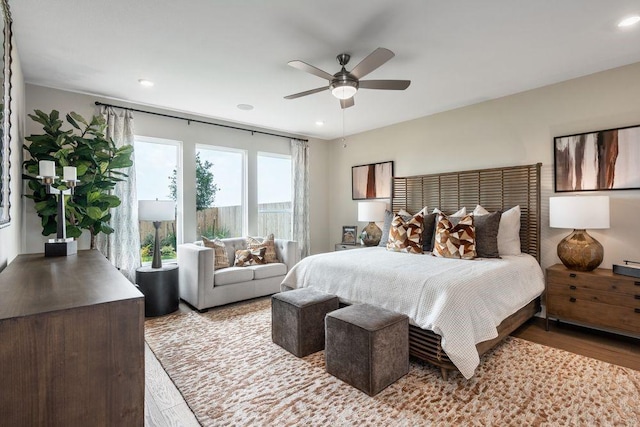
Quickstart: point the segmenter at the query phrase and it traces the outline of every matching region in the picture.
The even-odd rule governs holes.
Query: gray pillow
[[[424,216],[423,246],[423,252],[430,252],[433,250],[435,235],[435,229],[437,221],[438,213],[432,213]]]
[[[474,223],[476,238],[476,249],[477,257],[488,258],[500,258],[497,239],[497,238],[502,211],[497,211],[486,215],[474,215]]]
[[[388,241],[390,228],[393,217],[394,216],[392,212],[388,210],[385,210],[384,222],[382,230],[382,235],[380,241],[378,245],[380,247],[386,247]]]

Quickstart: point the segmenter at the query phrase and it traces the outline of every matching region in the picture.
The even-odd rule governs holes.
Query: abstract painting
[[[357,200],[370,199],[391,198],[391,193],[393,173],[393,161],[379,163],[355,166],[352,167],[352,199]]]
[[[640,125],[573,135],[562,136],[554,138],[554,168],[555,192],[567,192],[609,190],[640,189],[640,132]]]

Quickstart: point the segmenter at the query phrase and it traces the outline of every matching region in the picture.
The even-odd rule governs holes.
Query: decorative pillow
[[[266,251],[266,247],[261,247],[260,249],[252,250],[247,249],[237,250],[235,253],[235,259],[234,266],[242,267],[259,264],[265,264],[264,256]]]
[[[260,249],[261,247],[265,247],[266,251],[264,256],[266,263],[279,263],[275,249],[275,244],[274,233],[268,235],[265,239],[261,241],[255,238],[251,237],[247,237],[247,249],[253,250],[256,249]]]
[[[520,236],[520,217],[521,213],[520,206],[518,205],[508,210],[502,212],[497,239],[498,243],[499,256],[510,255],[521,255]],[[480,205],[477,205],[474,211],[474,215],[485,215],[490,213]]]
[[[473,215],[466,215],[459,219],[458,225],[454,225],[451,218],[439,213],[436,229],[435,243],[432,254],[437,257],[467,259],[472,259],[476,257],[475,244],[475,228],[473,224]]]
[[[214,270],[217,270],[229,267],[230,266],[228,257],[224,242],[218,239],[210,240],[203,236],[202,235],[203,242],[205,247],[214,248],[214,255],[213,253],[214,260]]]
[[[406,221],[401,215],[395,215],[391,223],[387,245],[387,250],[420,254],[423,253],[422,244],[422,240],[424,216],[424,212],[421,211]]]
[[[425,216],[424,220],[423,243],[423,252],[431,252],[433,249],[434,242],[436,221],[438,216],[438,213],[432,213]]]
[[[499,226],[502,213],[499,210],[490,214],[484,215],[479,215],[475,216],[473,221],[476,235],[476,249],[477,257],[488,258],[499,258],[498,239]]]
[[[394,216],[392,212],[388,210],[385,210],[384,222],[382,230],[382,234],[381,239],[378,245],[380,247],[386,247],[387,242],[389,237],[389,232],[392,220],[393,220],[393,216]]]
[[[432,252],[435,242],[435,237],[436,227],[438,219],[438,215],[444,213],[439,209],[434,207],[433,213],[425,217],[425,230],[423,236],[423,250],[426,252]],[[456,212],[448,216],[449,219],[456,218],[460,218],[466,215],[466,207],[463,207]],[[457,219],[454,224],[457,224]]]

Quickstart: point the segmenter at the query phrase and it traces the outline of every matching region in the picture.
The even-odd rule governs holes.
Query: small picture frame
[[[357,231],[357,226],[343,226],[342,229],[342,240],[341,244],[348,245],[356,245],[357,243],[358,238]]]

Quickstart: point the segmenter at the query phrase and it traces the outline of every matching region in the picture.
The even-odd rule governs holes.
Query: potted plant
[[[43,229],[42,234],[46,236],[56,233],[57,225],[57,204],[55,198],[48,194],[45,186],[38,178],[38,161],[43,160],[53,160],[56,164],[56,174],[61,176],[62,166],[76,166],[78,183],[66,204],[65,211],[67,236],[77,238],[82,234],[82,230],[88,230],[91,235],[91,249],[95,248],[96,236],[100,233],[111,234],[114,230],[109,226],[110,210],[120,205],[120,199],[110,193],[118,183],[128,177],[122,170],[133,165],[131,157],[133,150],[131,145],[116,146],[113,140],[105,136],[106,122],[101,116],[93,116],[89,122],[74,111],[66,115],[66,122],[72,127],[66,131],[62,129],[64,122],[60,118],[59,112],[55,110],[48,114],[35,109],[35,115],[29,114],[30,118],[42,125],[44,133],[31,135],[25,138],[31,144],[22,146],[30,155],[30,159],[23,161],[24,172],[23,179],[28,180],[28,186],[32,193],[25,196],[34,200],[36,212],[41,219]],[[64,181],[54,185],[57,189],[65,190]]]

